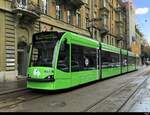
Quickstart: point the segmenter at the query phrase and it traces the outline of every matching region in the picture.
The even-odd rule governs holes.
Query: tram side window
[[[71,48],[71,70],[72,72],[79,71],[83,70],[83,62],[82,64],[83,60],[83,48],[81,46],[73,45],[72,43]]]
[[[60,48],[58,60],[57,68],[60,70],[64,71],[65,72],[69,72],[69,45],[64,43],[63,43]]]
[[[122,66],[127,66],[127,56],[126,55],[122,55]]]
[[[129,56],[128,59],[128,65],[135,65],[136,61],[136,58],[134,57]]]
[[[85,46],[83,50],[83,54],[84,62],[83,60],[84,66],[84,70],[93,70],[97,68],[97,60],[98,62],[96,55],[97,57],[97,53],[96,49],[91,48],[87,48]]]
[[[106,51],[102,51],[102,68],[107,68],[116,67],[120,67],[120,63],[119,54],[111,52]]]
[[[97,65],[96,67],[97,63],[96,65],[96,49],[86,47],[75,45],[72,44],[71,53],[72,53],[71,56],[72,54],[71,61],[71,70],[72,72],[81,71],[88,70],[92,70],[96,69]]]
[[[140,64],[140,60],[138,56],[136,59],[136,65],[139,66]]]

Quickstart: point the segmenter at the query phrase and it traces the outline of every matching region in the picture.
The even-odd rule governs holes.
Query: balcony
[[[101,16],[100,25],[100,33],[103,34],[103,35],[108,33],[109,32],[108,23],[108,17],[107,16],[103,16],[102,18]]]
[[[118,7],[114,10],[117,12],[125,13],[126,12],[126,8],[124,7]]]
[[[117,40],[119,41],[124,39],[124,34],[120,33],[118,33],[117,36]]]
[[[82,4],[83,6],[84,4],[83,0],[53,0],[57,3],[56,4],[60,5],[64,5],[66,8],[66,9],[70,10],[74,10],[73,11],[81,8]]]
[[[116,22],[121,23],[123,23],[124,20],[123,17],[126,16],[125,9],[123,7],[119,7],[115,9],[115,10],[117,14],[116,18],[117,16]]]
[[[104,35],[108,33],[109,31],[108,26],[107,25],[102,23],[101,25],[100,23],[100,31],[101,35]]]
[[[116,36],[118,37],[116,39],[119,41],[124,39],[125,38],[125,34],[123,33],[122,28],[118,28],[117,31]]]
[[[15,0],[13,1],[11,7],[12,5],[12,11],[15,15],[16,13],[17,18],[21,19],[19,20],[23,22],[28,22],[30,23],[34,21],[35,21],[35,20],[40,18],[40,7],[36,4],[34,3],[30,0],[31,1],[24,0],[24,2],[18,2],[18,0]]]
[[[109,12],[108,12],[105,10],[100,10],[100,16],[102,17],[106,16],[107,18],[109,16]]]

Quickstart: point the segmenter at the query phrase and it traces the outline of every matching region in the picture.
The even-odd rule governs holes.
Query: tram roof
[[[90,38],[84,36],[69,32],[67,32],[62,36],[65,37],[66,37],[68,41],[66,42],[70,43],[83,46],[94,48],[99,48],[99,42]]]
[[[130,51],[128,51],[128,56],[131,56],[136,57],[136,54]]]
[[[122,54],[127,55],[128,51],[124,49],[121,49]]]
[[[119,53],[120,55],[120,48],[118,48],[114,46],[103,43],[101,43],[102,50],[109,51],[110,52]]]

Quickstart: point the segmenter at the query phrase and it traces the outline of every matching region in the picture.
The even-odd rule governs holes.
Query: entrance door
[[[27,72],[27,66],[28,58],[27,45],[25,42],[20,42],[18,45],[18,75],[22,76],[26,76]]]

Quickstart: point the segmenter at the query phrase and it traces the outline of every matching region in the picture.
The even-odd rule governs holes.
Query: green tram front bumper
[[[33,82],[27,81],[27,88],[32,89],[45,90],[55,90],[54,87],[54,83],[52,82]]]
[[[55,81],[54,76],[54,72],[53,68],[47,67],[32,67],[28,68],[28,73],[27,84],[27,88],[34,89],[50,90],[54,90],[54,83]]]

